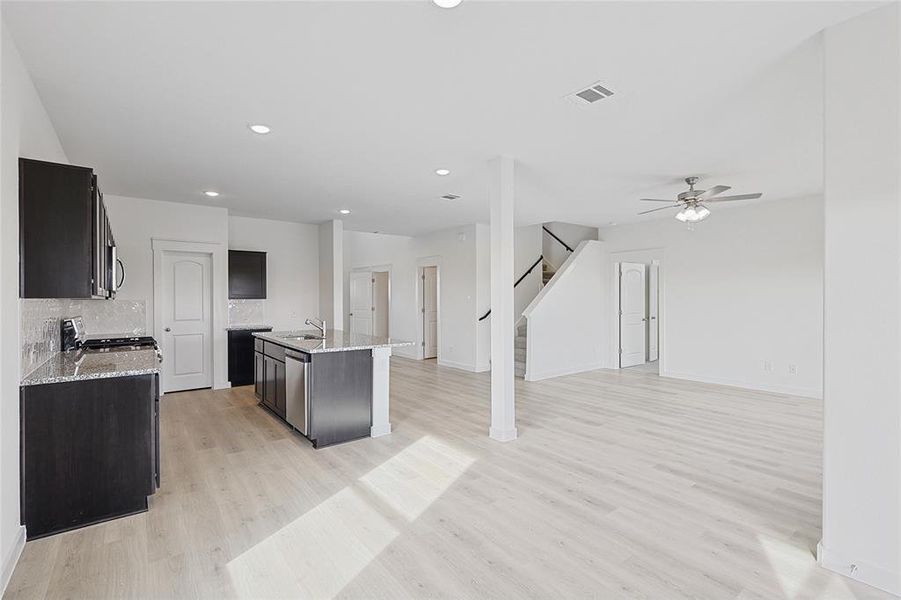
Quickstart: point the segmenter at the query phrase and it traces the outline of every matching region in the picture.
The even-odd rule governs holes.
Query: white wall
[[[107,195],[104,196],[119,253],[126,270],[126,279],[116,298],[135,300],[145,300],[147,308],[147,331],[153,333],[153,264],[152,239],[218,244],[224,253],[228,247],[229,224],[227,210],[222,208]],[[214,388],[227,387],[227,338],[225,330],[227,303],[227,265],[214,265],[214,321],[221,325],[215,326],[213,336]],[[99,177],[102,183],[102,172]]]
[[[265,322],[272,325],[275,330],[303,329],[305,319],[319,316],[319,227],[313,225],[263,219],[229,216],[229,249],[263,251],[267,253],[267,299],[262,301]]]
[[[825,343],[823,535],[818,554],[822,566],[901,595],[901,382],[901,274],[898,267],[901,254],[901,69],[901,8],[895,3],[824,31],[825,55]]]
[[[822,395],[823,296],[823,198],[814,197],[771,201],[741,207],[713,208],[713,214],[691,232],[674,218],[600,229],[609,253],[658,248],[664,251],[660,274],[662,375],[816,397]],[[616,343],[610,326],[609,366],[613,366]],[[615,306],[612,285],[608,285],[607,307]],[[613,282],[609,260],[607,281]],[[772,371],[763,370],[765,361],[772,365]],[[790,365],[794,365],[796,374],[789,373]]]
[[[599,228],[561,222],[551,222],[544,225],[546,227],[571,247],[575,249],[581,241],[599,240]],[[566,261],[570,254],[562,245],[548,234],[542,231],[542,241],[543,255],[554,267],[559,268]]]
[[[0,446],[0,562],[0,593],[4,590],[24,543],[24,528],[20,525],[19,496],[19,366],[20,354],[18,276],[18,160],[19,156],[59,162],[69,162],[6,26],[2,23],[0,33],[0,160],[0,333]]]
[[[514,276],[519,279],[526,271],[543,252],[542,243],[543,232],[541,224],[531,226],[519,227],[514,230]],[[537,295],[542,286],[542,268],[540,263],[514,290],[514,317],[519,318],[522,312]]]
[[[607,259],[602,242],[584,240],[561,266],[554,278],[525,310],[528,324],[526,379],[532,381],[596,369],[603,367],[606,342],[604,312],[598,309],[605,292],[604,271]]]
[[[344,233],[344,256],[345,260],[344,291],[345,303],[349,302],[349,274],[352,270],[368,267],[389,267],[391,292],[390,336],[419,343],[421,334],[421,319],[418,312],[419,298],[418,267],[427,264],[437,264],[439,268],[439,363],[472,371],[487,369],[487,350],[481,347],[483,336],[479,335],[480,328],[488,328],[477,320],[480,308],[477,282],[483,270],[477,268],[477,249],[480,240],[486,239],[485,225],[469,225],[414,238],[410,237],[349,231]],[[396,354],[411,357],[418,357],[418,347],[395,349]]]
[[[319,224],[319,317],[326,320],[328,329],[343,329],[344,308],[344,297],[342,291],[342,281],[344,269],[343,246],[343,224],[339,219]]]

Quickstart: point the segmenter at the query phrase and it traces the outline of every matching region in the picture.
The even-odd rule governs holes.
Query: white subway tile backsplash
[[[252,300],[230,299],[228,302],[228,322],[230,326],[248,324],[260,324],[266,322],[265,315],[265,300]]]

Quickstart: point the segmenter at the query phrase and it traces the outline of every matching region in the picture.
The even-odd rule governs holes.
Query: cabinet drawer
[[[264,354],[273,358],[284,363],[285,359],[285,348],[281,346],[268,342],[264,342]]]
[[[264,342],[258,338],[254,338],[254,348],[256,352],[264,352]]]

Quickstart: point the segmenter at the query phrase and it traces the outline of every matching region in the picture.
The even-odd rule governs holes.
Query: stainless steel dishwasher
[[[310,396],[309,392],[310,382],[310,355],[305,353],[290,350],[286,350],[285,356],[286,372],[286,421],[306,437],[310,434],[310,412],[309,408]]]

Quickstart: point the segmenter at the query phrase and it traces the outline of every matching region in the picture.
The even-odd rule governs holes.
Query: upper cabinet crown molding
[[[267,299],[267,259],[266,252],[234,250],[229,250],[228,299]]]

